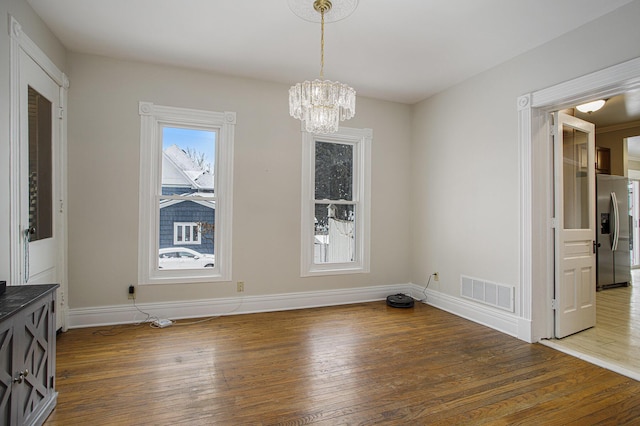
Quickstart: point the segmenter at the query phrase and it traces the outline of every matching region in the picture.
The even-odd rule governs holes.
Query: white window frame
[[[173,244],[177,246],[180,245],[201,245],[201,232],[200,225],[195,222],[174,222],[174,229]],[[185,229],[189,229],[190,240],[187,242],[184,238],[185,234]],[[197,229],[197,238],[193,240],[193,228]],[[178,236],[182,235],[183,239],[179,241]],[[178,231],[181,230],[181,232]]]
[[[139,102],[139,113],[141,118],[140,157],[139,238],[138,273],[138,284],[167,284],[197,282],[231,281],[232,249],[232,191],[234,136],[236,117],[235,112],[215,112],[200,110],[156,105],[150,102]],[[216,226],[214,249],[216,261],[214,268],[165,270],[158,268],[158,251],[159,199],[168,197],[161,194],[162,134],[162,127],[181,127],[215,131],[218,135],[215,148],[215,162],[214,171],[216,214],[215,222]],[[194,202],[197,197],[191,197]]]
[[[358,273],[368,273],[370,269],[370,213],[371,147],[373,136],[373,129],[358,129],[341,127],[336,134],[324,135],[314,134],[303,131],[302,144],[302,185],[301,256],[301,277]],[[353,146],[353,203],[356,211],[355,224],[355,254],[353,262],[335,263],[314,263],[314,248],[315,186],[315,141],[322,142],[349,144]]]

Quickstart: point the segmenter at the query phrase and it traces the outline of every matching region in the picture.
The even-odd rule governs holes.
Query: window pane
[[[314,242],[314,263],[340,263],[353,262],[355,253],[355,205],[341,205],[318,203],[315,206]]]
[[[53,222],[52,155],[52,103],[34,89],[29,86],[28,91],[28,129],[29,151],[29,227],[36,232],[30,236],[31,241],[43,239],[52,237]]]
[[[160,211],[159,234],[160,259],[159,266],[163,269],[197,269],[213,266],[215,210],[214,172],[216,131],[169,127],[163,127],[162,132],[163,155],[162,160],[162,195],[180,196],[179,199],[162,198],[159,207]],[[170,249],[182,249],[177,256],[163,258],[163,254],[169,254]],[[210,199],[193,199],[194,194],[200,197],[210,197]],[[190,251],[184,251],[188,246]]]
[[[162,132],[162,147],[163,151],[162,166],[162,195],[185,195],[197,193],[214,194],[214,175],[216,131],[168,127],[163,127]]]
[[[589,229],[589,205],[588,156],[588,134],[582,131],[571,128],[563,128],[563,177],[564,199],[564,229]]]
[[[322,142],[316,141],[315,150],[315,200],[327,199],[334,200],[353,200],[353,145]]]

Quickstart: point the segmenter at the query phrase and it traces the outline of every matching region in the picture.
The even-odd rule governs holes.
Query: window
[[[173,243],[175,245],[201,244],[200,235],[200,225],[197,223],[190,223],[174,222]]]
[[[370,165],[372,133],[371,129],[357,129],[341,128],[336,134],[326,135],[303,134],[302,225],[301,275],[306,276],[369,272]]]
[[[222,113],[162,106],[140,101],[139,112],[141,116],[139,258],[139,284],[215,281],[229,281],[231,277],[231,211],[233,148],[235,113],[229,112]]]

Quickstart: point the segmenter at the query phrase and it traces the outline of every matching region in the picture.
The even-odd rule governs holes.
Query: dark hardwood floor
[[[228,425],[377,424],[522,424],[541,425],[640,424],[640,382],[612,372],[538,344],[529,344],[421,303],[410,309],[388,308],[383,301],[324,308],[222,317],[195,324],[154,329],[147,325],[107,327],[71,330],[58,337],[57,379],[58,405],[44,425]]]

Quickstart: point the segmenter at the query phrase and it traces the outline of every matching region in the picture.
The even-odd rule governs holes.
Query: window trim
[[[179,283],[231,281],[232,249],[232,201],[234,135],[236,120],[236,112],[215,112],[200,110],[157,105],[150,102],[139,102],[139,114],[141,118],[140,148],[139,219],[138,284],[170,284]],[[216,143],[215,191],[216,215],[215,267],[195,270],[158,270],[158,257],[159,243],[157,234],[159,220],[158,195],[162,198],[160,184],[162,157],[161,128],[167,126],[176,127],[199,128],[218,131]]]
[[[326,135],[314,134],[302,131],[302,172],[301,273],[301,277],[359,273],[370,273],[370,260],[371,172],[371,147],[373,136],[373,129],[360,129],[341,127],[337,133]],[[314,259],[314,233],[313,228],[315,213],[315,141],[334,143],[342,143],[354,145],[353,172],[354,179],[353,188],[353,202],[356,211],[355,226],[356,231],[355,248],[355,258],[353,262],[315,264]]]
[[[199,224],[195,222],[174,222],[173,225],[174,225],[173,244],[176,245],[201,245],[201,230]],[[189,229],[190,240],[188,241],[184,240],[185,234],[186,236],[185,229]],[[179,236],[178,229],[182,227],[181,236],[183,237],[183,241],[179,241],[177,237]],[[193,229],[196,228],[197,232],[196,231],[197,238],[193,240]]]

